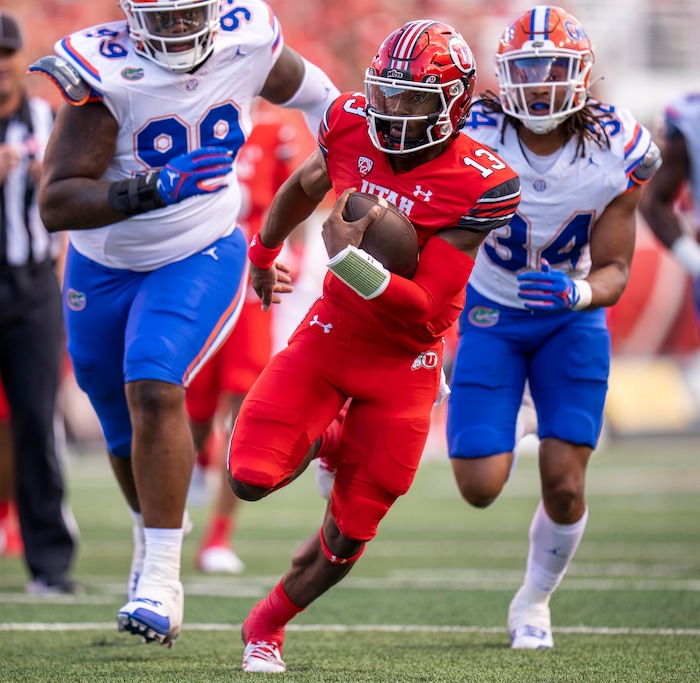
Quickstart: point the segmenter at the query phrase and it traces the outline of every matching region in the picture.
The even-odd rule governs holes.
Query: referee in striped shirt
[[[15,492],[27,567],[30,575],[27,592],[41,594],[72,593],[81,592],[81,586],[69,577],[76,550],[74,525],[65,513],[63,477],[56,447],[54,419],[61,367],[65,349],[60,287],[54,266],[61,248],[41,224],[37,203],[37,188],[43,153],[53,122],[53,113],[48,103],[38,98],[28,98],[22,86],[26,65],[22,60],[23,37],[18,18],[0,9],[0,375],[9,403],[15,466]]]

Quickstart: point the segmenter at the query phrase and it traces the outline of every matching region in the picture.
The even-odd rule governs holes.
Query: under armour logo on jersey
[[[439,365],[439,355],[434,351],[422,352],[413,362],[411,369],[416,370],[420,368],[431,369],[436,369]]]
[[[313,319],[310,321],[309,326],[317,325],[323,328],[324,334],[328,334],[333,327],[332,323],[324,324],[318,320],[318,315],[315,315]]]
[[[358,171],[361,177],[365,176],[372,170],[373,166],[373,160],[365,156],[360,156],[358,159]]]
[[[417,185],[413,193],[414,197],[421,197],[425,202],[429,202],[433,192],[429,190],[423,190],[421,185]]]
[[[219,258],[216,253],[217,247],[215,246],[207,249],[200,253],[204,255],[212,256],[211,257],[218,262]]]

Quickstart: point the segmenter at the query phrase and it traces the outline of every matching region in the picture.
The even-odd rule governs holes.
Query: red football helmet
[[[175,72],[187,72],[203,62],[213,50],[213,39],[219,25],[219,0],[120,0],[119,5],[126,15],[130,36],[133,41],[137,53],[162,67]]]
[[[549,133],[572,114],[584,107],[588,96],[590,74],[594,61],[593,47],[582,25],[571,15],[559,7],[542,5],[526,11],[508,26],[502,35],[496,56],[496,71],[499,81],[501,103],[506,113],[522,121],[525,126],[537,134]]]
[[[382,151],[391,154],[406,154],[441,143],[459,130],[464,124],[467,109],[473,93],[476,79],[476,64],[471,50],[459,32],[444,23],[425,20],[407,23],[384,39],[365,76],[368,128],[373,144]]]

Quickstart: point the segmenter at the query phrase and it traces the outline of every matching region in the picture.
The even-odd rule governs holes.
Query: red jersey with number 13
[[[425,250],[427,241],[440,230],[454,228],[476,231],[489,231],[507,224],[514,214],[520,198],[520,187],[518,175],[489,149],[465,135],[457,135],[439,156],[408,171],[394,173],[389,156],[373,146],[368,133],[364,93],[346,93],[337,98],[328,111],[319,131],[318,142],[326,158],[328,172],[337,198],[348,188],[380,196],[397,206],[416,227],[421,255],[418,268],[412,282],[393,274],[388,289],[375,299],[365,301],[329,271],[324,282],[324,297],[328,305],[344,317],[353,316],[353,325],[357,331],[364,329],[374,337],[384,333],[404,347],[418,350],[439,339],[457,317],[464,304],[466,282],[471,268],[464,268],[465,256],[441,240],[442,244],[429,246],[430,256]],[[392,300],[401,298],[402,291],[409,296],[416,294],[416,310],[407,310],[400,306],[392,306]],[[445,284],[446,268],[449,275],[449,285]],[[422,287],[422,292],[411,290]]]

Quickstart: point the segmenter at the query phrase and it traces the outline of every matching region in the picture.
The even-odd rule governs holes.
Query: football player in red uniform
[[[322,296],[315,302],[290,339],[288,346],[270,361],[244,400],[229,448],[229,481],[236,495],[245,500],[258,500],[299,476],[315,452],[314,444],[348,400],[347,411],[334,446],[335,480],[320,532],[308,539],[294,555],[291,568],[265,599],[255,606],[243,624],[243,671],[280,672],[286,669],[281,657],[286,623],[349,573],[393,503],[410,489],[428,435],[431,410],[440,388],[443,335],[463,308],[466,284],[479,246],[489,230],[505,225],[513,215],[520,197],[520,180],[512,169],[488,149],[460,133],[474,89],[476,70],[472,52],[463,37],[449,25],[424,19],[403,25],[384,40],[365,75],[366,92],[341,94],[327,110],[318,135],[319,145],[277,193],[263,227],[251,242],[252,281],[265,310],[290,288],[282,271],[278,282],[276,259],[283,241],[296,225],[307,218],[332,188],[337,201],[323,225],[323,237],[329,260]],[[343,221],[342,213],[349,194],[356,190],[376,194],[395,204],[415,225],[421,250],[418,268],[412,280],[395,275],[358,247],[364,231],[378,213],[377,207],[355,223]]]

